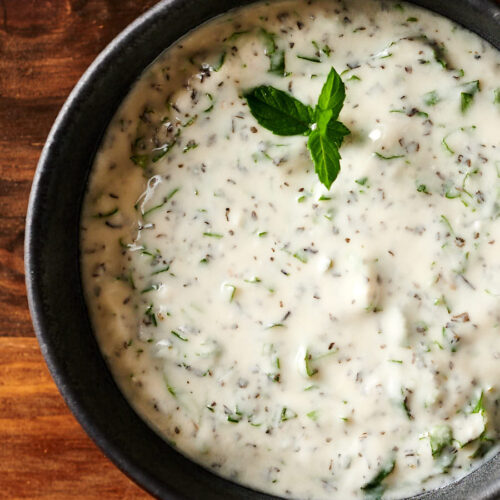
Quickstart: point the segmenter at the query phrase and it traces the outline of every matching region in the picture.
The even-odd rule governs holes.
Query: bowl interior
[[[31,313],[41,348],[53,376],[69,406],[87,432],[119,468],[155,496],[170,499],[270,499],[274,497],[253,491],[216,476],[187,459],[164,442],[137,416],[118,389],[101,355],[92,331],[82,293],[79,262],[79,227],[80,211],[89,171],[104,131],[126,93],[145,67],[178,38],[208,19],[237,6],[248,4],[252,0],[165,0],[137,20],[106,48],[88,70],[73,91],[60,113],[47,141],[38,166],[30,199],[26,233],[26,275]],[[444,15],[476,32],[500,49],[500,7],[489,0],[421,0],[412,2]],[[437,492],[422,494],[419,498],[447,499],[468,498],[482,499],[495,498],[500,491],[500,454],[466,478]]]

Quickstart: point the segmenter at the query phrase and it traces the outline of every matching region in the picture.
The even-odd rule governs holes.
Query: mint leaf
[[[277,135],[284,136],[305,134],[310,131],[310,126],[313,121],[313,114],[312,109],[286,93],[271,86],[261,86],[252,90],[244,95],[247,101],[252,114],[260,125]]]
[[[327,127],[327,135],[337,146],[339,149],[342,144],[344,137],[345,136],[350,134],[350,130],[343,124],[341,122],[331,120]]]
[[[340,170],[340,161],[341,157],[338,150],[342,144],[344,136],[350,133],[349,129],[340,122],[336,121],[345,100],[345,87],[338,73],[332,67],[320,94],[315,111],[317,129],[311,133],[308,143],[308,147],[315,166],[315,170],[321,182],[329,189],[334,180],[336,179]]]
[[[345,88],[340,76],[333,67],[332,67],[328,75],[319,97],[316,110],[332,110],[332,118],[335,119],[338,117],[343,105],[345,98]]]
[[[333,115],[333,111],[330,109],[324,110],[316,109],[316,122],[317,128],[322,134],[326,133],[329,125],[332,120]]]
[[[324,134],[318,129],[311,132],[307,145],[315,167],[315,171],[318,175],[320,181],[329,189],[336,178],[340,170],[340,161],[341,157],[339,153],[338,148],[334,141],[325,134]]]

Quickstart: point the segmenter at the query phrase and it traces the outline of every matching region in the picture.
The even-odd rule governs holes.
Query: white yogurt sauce
[[[113,119],[97,157],[82,214],[82,271],[88,306],[100,346],[121,389],[139,414],[161,435],[181,451],[217,473],[259,490],[294,498],[399,498],[443,485],[470,471],[494,452],[499,431],[500,329],[500,128],[499,53],[481,39],[441,17],[409,5],[355,0],[277,3],[236,11],[203,26],[166,52],[143,74]],[[257,124],[241,94],[254,86],[270,84],[313,106],[332,65],[343,75],[347,98],[339,118],[352,132],[342,147],[341,173],[329,192],[318,182],[303,137],[277,137]]]

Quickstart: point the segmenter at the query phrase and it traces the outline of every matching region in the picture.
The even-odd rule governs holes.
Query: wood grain
[[[37,161],[47,135],[61,105],[83,72],[96,56],[126,25],[154,4],[157,0],[0,0],[0,499],[142,499],[151,498],[115,468],[87,437],[65,405],[47,370],[34,336],[27,305],[24,281],[23,250],[24,228],[29,192]]]
[[[70,497],[85,499],[129,499],[150,498],[120,472],[100,453],[68,411],[53,382],[43,361],[35,338],[5,338],[0,338],[0,444],[0,497],[8,499],[23,498],[66,499]]]
[[[46,137],[61,105],[83,72],[101,50],[128,24],[157,1],[150,0],[0,0],[0,499],[142,499],[151,498],[117,469],[96,447],[86,435],[67,408],[49,374],[35,339],[28,310],[24,280],[23,249],[25,217],[31,183],[37,162]]]

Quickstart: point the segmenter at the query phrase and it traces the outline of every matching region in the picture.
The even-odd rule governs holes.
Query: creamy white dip
[[[112,121],[96,159],[82,213],[82,271],[87,303],[100,347],[122,391],[140,415],[180,451],[219,474],[259,490],[292,498],[398,498],[435,488],[464,475],[494,453],[499,431],[500,329],[500,58],[497,51],[473,34],[439,16],[405,4],[356,0],[272,3],[233,12],[202,27],[168,50],[141,76]],[[306,149],[306,137],[278,137],[258,125],[241,95],[257,85],[268,84],[291,93],[306,104],[314,105],[331,66],[342,72],[347,97],[339,118],[352,130],[341,149],[341,172],[329,192],[320,184]]]

